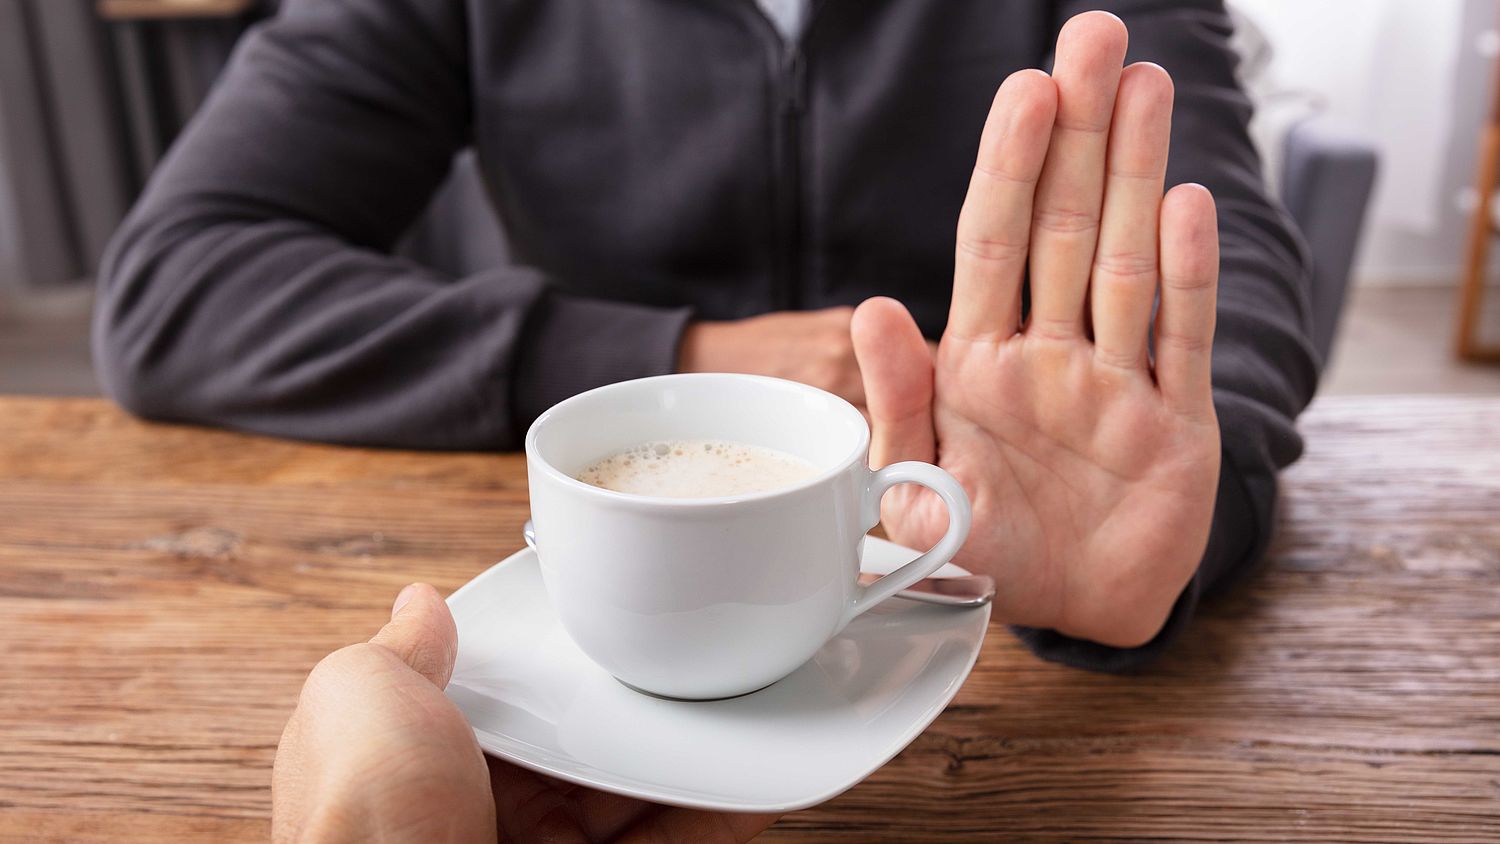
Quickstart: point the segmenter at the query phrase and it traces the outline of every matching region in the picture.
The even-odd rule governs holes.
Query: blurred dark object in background
[[[201,104],[248,26],[275,13],[278,0],[0,0],[0,292],[90,284],[107,241],[169,146]],[[459,276],[506,261],[502,234],[468,153],[456,160],[455,174],[434,199],[431,212],[418,222],[397,251],[415,260]]]
[[[48,287],[89,282],[108,239],[162,154],[201,102],[246,26],[274,11],[274,3],[263,0],[0,0],[0,290]]]

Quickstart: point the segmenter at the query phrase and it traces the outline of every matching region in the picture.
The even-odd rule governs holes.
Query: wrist
[[[681,373],[697,371],[693,367],[699,353],[698,348],[701,343],[701,322],[693,321],[686,324],[680,336],[678,346],[675,371]]]
[[[676,371],[683,373],[725,371],[724,364],[716,350],[722,345],[723,331],[728,323],[709,321],[695,321],[687,323],[679,341]]]

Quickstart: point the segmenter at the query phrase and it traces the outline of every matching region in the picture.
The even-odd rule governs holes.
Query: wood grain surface
[[[906,751],[866,782],[822,807],[790,815],[763,837],[766,841],[1133,840],[1500,841],[1500,399],[1367,398],[1322,401],[1302,420],[1308,454],[1286,475],[1281,534],[1263,572],[1232,595],[1207,606],[1175,652],[1139,676],[1100,676],[1040,663],[995,626],[972,677],[948,711]],[[0,399],[0,840],[232,840],[265,838],[273,749],[304,675],[323,654],[376,630],[400,586],[420,578],[447,592],[517,548],[527,509],[523,461],[512,455],[420,454],[323,447],[136,421],[97,401]]]

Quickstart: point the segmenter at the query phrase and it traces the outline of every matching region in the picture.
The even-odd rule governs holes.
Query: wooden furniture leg
[[[1486,282],[1486,269],[1491,241],[1497,234],[1492,208],[1500,175],[1500,59],[1495,62],[1496,73],[1490,116],[1481,136],[1479,161],[1476,182],[1477,203],[1473,212],[1467,252],[1465,273],[1460,292],[1455,351],[1460,359],[1480,361],[1500,361],[1500,345],[1482,345],[1478,335]]]

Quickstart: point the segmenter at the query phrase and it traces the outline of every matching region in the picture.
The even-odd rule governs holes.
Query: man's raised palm
[[[974,529],[958,561],[998,579],[997,618],[1119,646],[1141,645],[1156,633],[1205,552],[1217,485],[1220,445],[1209,382],[1218,258],[1214,200],[1200,185],[1181,185],[1163,197],[1172,97],[1171,78],[1155,64],[1124,67],[1126,29],[1113,15],[1089,13],[1070,20],[1060,35],[1054,76],[1023,70],[1007,80],[996,96],[958,228],[953,306],[934,364],[906,308],[890,299],[869,300],[856,313],[853,330],[874,430],[872,465],[907,459],[935,461],[961,480],[974,502]],[[887,495],[882,519],[893,540],[927,548],[946,528],[946,512],[932,494],[906,486]],[[1029,275],[1031,308],[1022,321],[1022,286]]]

